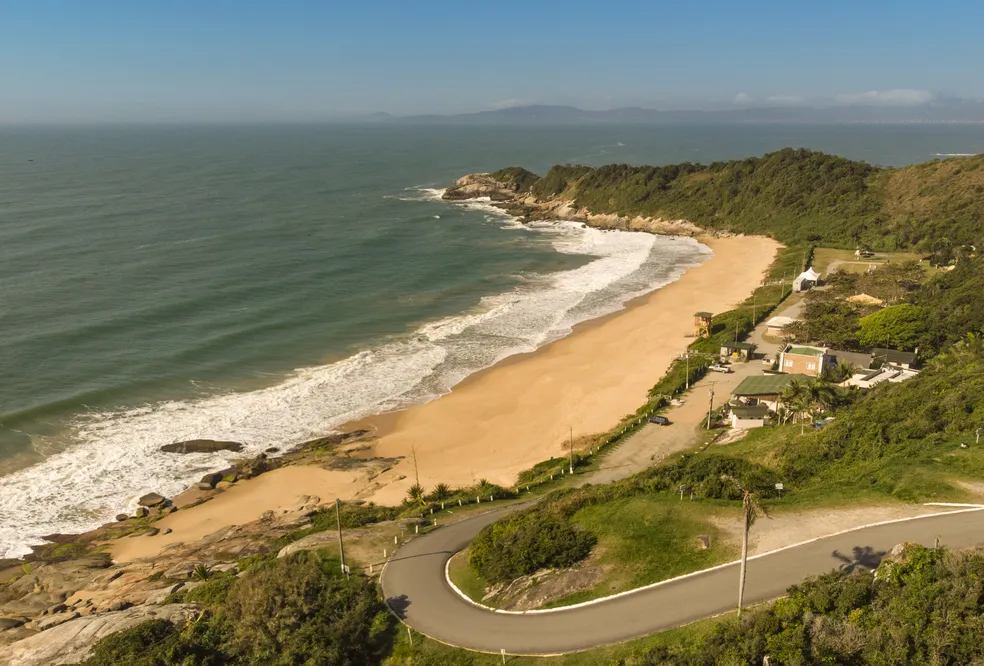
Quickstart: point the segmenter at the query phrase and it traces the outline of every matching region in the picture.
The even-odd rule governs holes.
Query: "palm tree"
[[[806,392],[809,401],[812,407],[818,408],[818,411],[825,411],[833,407],[837,402],[838,394],[834,387],[820,379],[814,379],[806,385]]]
[[[430,495],[430,498],[435,501],[443,501],[451,497],[451,489],[446,483],[439,483],[434,489]]]
[[[806,387],[803,382],[795,380],[788,383],[780,395],[780,400],[783,405],[787,407],[787,412],[783,423],[792,416],[798,415],[802,411],[801,407],[806,399]]]
[[[413,503],[423,504],[424,500],[424,491],[422,487],[419,483],[416,483],[410,487],[407,492],[408,499]]]
[[[740,571],[737,614],[740,619],[742,610],[744,589],[746,576],[746,569],[748,545],[748,539],[750,528],[761,514],[768,517],[767,513],[759,503],[757,495],[742,487],[743,496],[742,511],[743,532]]]

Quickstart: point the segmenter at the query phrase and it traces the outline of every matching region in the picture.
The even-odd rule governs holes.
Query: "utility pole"
[[[417,464],[417,460],[415,450],[415,446],[412,444],[411,449],[415,474],[415,483],[418,487],[420,486],[419,479],[419,473]]]
[[[569,454],[570,454],[569,463],[569,473],[573,475],[574,471],[573,464],[573,432],[572,425],[570,425]]]
[[[346,578],[348,578],[349,570],[345,563],[342,534],[342,529],[340,519],[340,499],[336,497],[336,517],[338,533],[338,542],[341,566],[342,571]]]
[[[686,390],[689,390],[690,386],[689,365],[689,359],[690,353],[688,349],[685,355],[686,359]]]
[[[754,328],[756,321],[756,298],[757,294],[754,290],[753,293],[753,304],[752,323],[752,327]]]
[[[978,427],[975,434],[976,434],[975,444],[979,444],[980,437],[982,428]]]
[[[713,407],[714,390],[713,387],[714,382],[712,382],[711,387],[709,391],[709,403],[707,423],[707,429],[710,430],[711,426],[711,419]]]

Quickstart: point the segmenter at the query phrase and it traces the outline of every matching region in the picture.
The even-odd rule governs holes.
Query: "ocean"
[[[615,311],[631,298],[664,285],[707,257],[709,250],[690,239],[593,230],[572,222],[521,225],[485,203],[450,204],[440,200],[440,191],[461,175],[519,164],[542,174],[553,163],[667,163],[741,158],[789,146],[813,148],[885,165],[903,165],[948,154],[984,152],[984,126],[458,127],[391,125],[319,125],[315,126],[0,127],[0,558],[22,554],[45,534],[89,529],[135,506],[136,497],[151,490],[173,495],[208,471],[226,466],[231,455],[177,455],[160,453],[161,444],[199,437],[243,441],[249,453],[297,444],[355,418],[434,399],[470,374],[515,353],[527,352],[567,334],[576,323]]]

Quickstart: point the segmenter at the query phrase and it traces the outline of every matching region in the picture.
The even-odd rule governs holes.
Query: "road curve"
[[[572,652],[636,638],[733,609],[737,600],[738,564],[731,564],[597,603],[549,613],[511,614],[492,612],[465,601],[446,583],[445,563],[455,553],[466,547],[482,528],[517,507],[512,507],[465,519],[409,541],[397,551],[382,572],[381,586],[388,605],[409,625],[424,635],[448,644],[479,651],[525,655],[542,655]],[[931,547],[938,538],[944,546],[963,547],[984,544],[984,515],[979,508],[863,528],[755,557],[748,564],[745,598],[747,604],[779,597],[791,585],[807,577],[842,567],[868,567],[876,565],[883,555],[900,542],[917,542]]]

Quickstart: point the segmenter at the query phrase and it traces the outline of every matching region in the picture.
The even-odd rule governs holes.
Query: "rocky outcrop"
[[[142,507],[158,507],[165,504],[167,500],[165,497],[157,493],[149,493],[139,498],[138,505]]]
[[[447,189],[442,196],[443,200],[456,201],[480,198],[488,198],[494,201],[510,201],[516,198],[518,193],[515,185],[498,179],[487,173],[481,173],[467,175],[457,180],[454,186]]]
[[[181,626],[199,612],[197,605],[173,604],[164,606],[139,606],[116,612],[80,617],[68,618],[59,622],[52,618],[47,629],[37,634],[11,644],[0,653],[0,666],[46,666],[60,664],[76,664],[85,660],[93,646],[104,637],[127,629],[153,619],[164,619]]]
[[[213,453],[221,451],[225,451],[240,452],[243,448],[243,444],[237,442],[212,440],[206,439],[195,439],[164,445],[159,448],[162,452],[182,454],[201,453]]]
[[[640,231],[658,234],[691,236],[706,235],[712,233],[686,220],[675,220],[638,216],[622,216],[615,214],[598,214],[579,206],[573,201],[559,198],[539,199],[529,192],[517,190],[511,185],[495,178],[490,174],[471,174],[458,179],[454,185],[446,190],[442,198],[449,201],[462,201],[473,199],[488,198],[493,205],[525,222],[554,220],[579,221],[596,228],[626,231]]]

